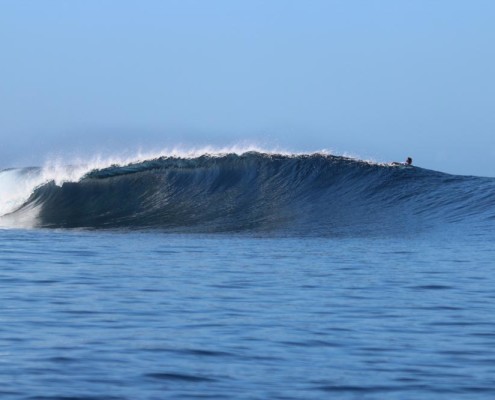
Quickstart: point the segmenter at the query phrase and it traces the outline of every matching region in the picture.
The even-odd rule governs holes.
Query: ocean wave
[[[495,216],[495,180],[488,178],[456,176],[415,167],[381,164],[325,154],[279,154],[250,151],[241,153],[191,155],[187,156],[170,155],[121,164],[113,163],[73,167],[11,169],[0,171],[0,224],[4,226],[25,226],[49,228],[125,229],[156,229],[178,232],[280,232],[322,235],[336,233],[418,231],[437,224],[465,222],[493,223]]]

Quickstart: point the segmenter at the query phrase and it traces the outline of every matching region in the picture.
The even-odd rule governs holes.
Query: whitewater
[[[495,178],[453,175],[421,168],[370,161],[323,152],[311,153],[270,152],[257,148],[159,152],[135,156],[57,161],[38,167],[3,169],[0,175],[0,398],[23,400],[99,399],[352,399],[493,399],[495,392]]]

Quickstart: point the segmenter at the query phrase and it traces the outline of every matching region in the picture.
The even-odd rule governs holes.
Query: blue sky
[[[229,0],[125,1],[100,0],[46,1],[0,0],[0,136],[0,167],[38,164],[53,156],[105,154],[172,147],[249,143],[298,151],[328,149],[383,161],[403,160],[409,154],[419,166],[454,173],[495,176],[495,2],[446,0],[410,1]]]

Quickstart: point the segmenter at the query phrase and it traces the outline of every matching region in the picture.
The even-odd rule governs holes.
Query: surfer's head
[[[407,157],[406,162],[407,165],[411,165],[412,163],[412,159],[411,157]]]

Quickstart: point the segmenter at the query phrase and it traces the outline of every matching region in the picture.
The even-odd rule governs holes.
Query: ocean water
[[[116,166],[12,169],[0,172],[0,337],[0,395],[2,399],[328,399],[492,399],[495,395],[495,179],[455,176],[417,168],[376,164],[325,155],[286,155],[247,153],[196,157],[165,157]]]

